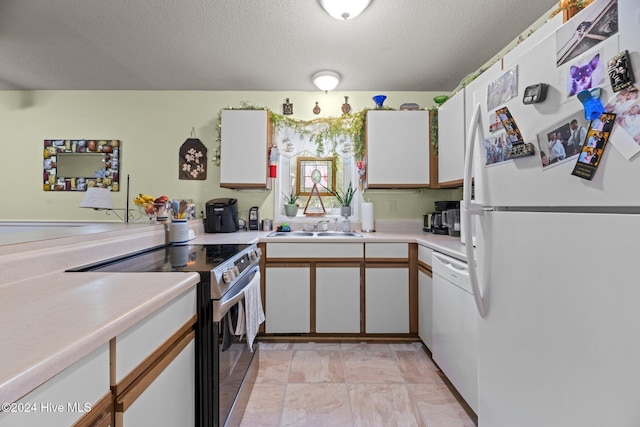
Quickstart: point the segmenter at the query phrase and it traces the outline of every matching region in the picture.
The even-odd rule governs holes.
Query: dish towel
[[[234,333],[234,326],[240,321],[240,317],[244,318],[244,314],[241,314],[242,308],[241,303],[236,306],[232,306],[225,316],[225,323],[226,327],[223,327],[222,334],[223,338],[223,342],[222,351],[226,351],[234,342],[234,335],[239,335],[236,333]],[[237,331],[238,326],[235,327]]]
[[[241,337],[245,335],[246,331],[246,319],[244,311],[243,303],[239,303],[233,307],[237,307],[237,323],[235,328],[234,335]]]
[[[243,289],[244,297],[244,306],[247,343],[251,352],[253,352],[253,343],[258,331],[259,325],[265,321],[265,317],[261,300],[260,279],[260,272],[256,272],[256,274],[248,285]]]

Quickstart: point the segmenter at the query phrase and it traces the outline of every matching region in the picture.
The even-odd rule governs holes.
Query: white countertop
[[[197,273],[72,273],[58,272],[0,287],[0,402],[13,402],[80,359],[198,283],[199,277]]]
[[[437,252],[441,252],[466,262],[465,249],[459,238],[419,231],[382,232],[360,233],[364,237],[266,237],[272,231],[240,231],[235,233],[198,234],[190,243],[197,244],[220,244],[224,243],[237,244],[248,244],[262,242],[268,243],[281,242],[291,243],[302,242],[392,242],[415,243],[429,247]]]

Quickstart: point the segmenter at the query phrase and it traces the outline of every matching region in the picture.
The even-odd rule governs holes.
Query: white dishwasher
[[[478,355],[478,324],[479,320],[469,279],[467,263],[433,251],[433,359],[472,409],[477,413],[478,397],[477,359]]]

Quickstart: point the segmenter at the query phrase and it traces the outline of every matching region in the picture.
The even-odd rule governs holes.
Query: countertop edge
[[[268,237],[269,231],[241,231],[234,233],[222,233],[200,234],[188,243],[193,244],[213,244],[236,243],[240,244],[269,243],[308,243],[312,242],[339,243],[415,243],[426,246],[436,251],[441,252],[466,262],[465,248],[459,238],[442,235],[436,235],[422,231],[410,232],[359,232],[363,237]]]

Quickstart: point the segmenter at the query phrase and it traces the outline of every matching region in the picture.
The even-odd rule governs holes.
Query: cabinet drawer
[[[432,266],[432,258],[433,250],[427,247],[422,245],[418,245],[418,260],[430,266]]]
[[[365,253],[367,259],[372,258],[401,259],[405,260],[408,259],[408,243],[365,243]]]
[[[175,299],[143,320],[115,338],[115,346],[112,344],[112,349],[115,353],[115,381],[114,386],[118,383],[172,336],[177,330],[188,322],[196,313],[196,287],[193,287],[183,295]]]
[[[359,258],[363,257],[363,243],[326,243],[302,242],[300,243],[267,243],[267,258]]]

